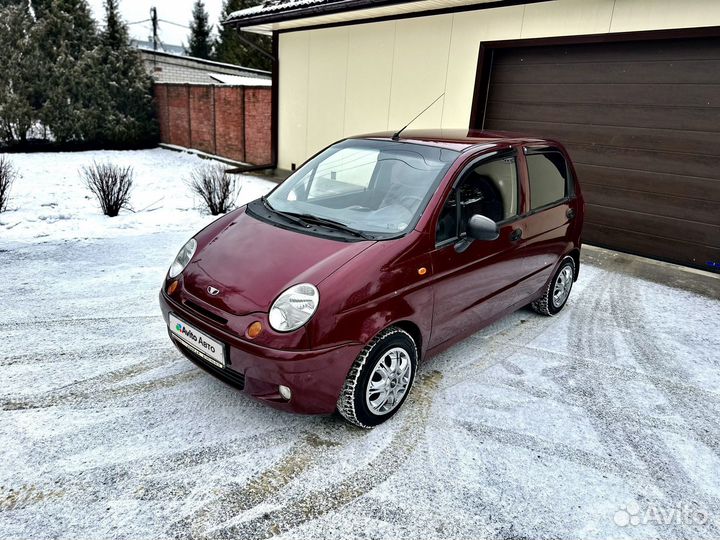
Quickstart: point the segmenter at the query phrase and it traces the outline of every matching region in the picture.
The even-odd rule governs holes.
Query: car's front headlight
[[[185,268],[193,257],[197,247],[197,241],[193,238],[188,241],[180,250],[177,255],[169,270],[168,275],[171,279],[177,277]]]
[[[290,287],[278,297],[272,305],[269,314],[269,323],[274,330],[281,332],[289,332],[301,327],[314,315],[319,303],[319,293],[315,285],[304,283]]]

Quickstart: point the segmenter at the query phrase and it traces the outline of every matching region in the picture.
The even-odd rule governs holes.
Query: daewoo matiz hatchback
[[[562,310],[578,274],[584,204],[573,167],[564,148],[556,142],[489,132],[412,132],[398,136],[387,133],[344,139],[315,155],[269,194],[225,215],[194,236],[180,251],[170,269],[159,298],[172,341],[192,361],[273,407],[300,413],[322,414],[338,410],[349,422],[370,428],[392,417],[408,396],[420,361],[528,303],[538,312],[550,316]]]

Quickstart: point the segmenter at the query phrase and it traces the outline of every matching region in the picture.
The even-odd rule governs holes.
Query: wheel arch
[[[415,343],[417,350],[418,361],[420,361],[422,357],[423,347],[422,333],[418,325],[409,320],[401,320],[388,325],[388,327],[395,326],[403,330],[409,334]]]

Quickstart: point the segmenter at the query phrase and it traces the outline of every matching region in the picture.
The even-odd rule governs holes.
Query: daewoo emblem
[[[207,291],[210,295],[215,296],[220,293],[219,289],[216,288],[211,286],[207,286]]]

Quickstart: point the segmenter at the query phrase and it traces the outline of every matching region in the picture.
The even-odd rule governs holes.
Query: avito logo
[[[176,323],[176,331],[186,336],[191,339],[195,342],[200,344],[205,349],[213,353],[216,353],[216,349],[214,345],[205,340],[201,337],[199,337],[186,327],[180,323]]]
[[[179,323],[176,326],[176,330],[196,342],[198,341],[198,337],[190,330],[183,325]]]

